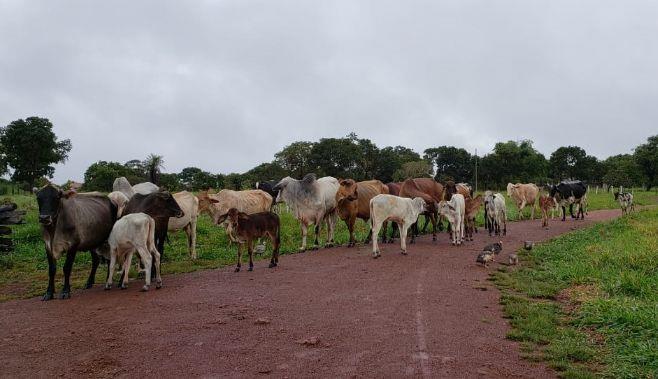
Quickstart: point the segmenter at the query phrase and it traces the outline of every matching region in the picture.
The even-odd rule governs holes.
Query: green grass
[[[538,245],[530,254],[520,253],[522,264],[518,270],[499,270],[492,278],[503,292],[501,302],[512,326],[507,338],[520,341],[528,358],[545,360],[564,377],[658,378],[658,209],[653,208],[635,214],[564,235],[544,244]]]
[[[7,256],[0,255],[0,301],[38,296],[44,293],[47,283],[47,262],[40,230],[37,220],[37,205],[34,197],[30,195],[17,195],[3,198],[17,203],[20,209],[27,210],[26,224],[13,227],[16,250]],[[235,244],[230,245],[223,229],[211,224],[210,219],[204,215],[200,217],[197,229],[197,250],[199,258],[193,262],[188,256],[186,238],[183,232],[170,234],[171,245],[165,245],[165,259],[161,268],[164,274],[179,273],[226,266],[235,264],[237,248]],[[296,252],[301,245],[301,234],[298,222],[289,213],[283,213],[281,217],[282,223],[282,242],[281,253],[286,254]],[[77,255],[72,275],[72,286],[81,289],[89,272],[91,259],[88,253],[82,252]],[[608,207],[617,207],[610,194],[590,195],[590,209],[598,209]],[[339,219],[335,241],[340,245],[348,242],[348,233],[344,222]],[[636,200],[638,204],[649,204],[651,199],[655,197],[655,193],[636,192]],[[357,223],[356,238],[361,242],[367,234],[368,228],[360,219]],[[57,291],[61,288],[63,258],[59,260],[57,278]],[[510,220],[516,218],[515,206],[507,199]],[[96,278],[97,283],[103,282],[106,274],[105,269],[100,269]],[[313,233],[309,233],[309,243],[313,242]],[[263,258],[269,258],[270,248],[268,250]],[[482,224],[482,211],[478,220]],[[320,240],[324,241],[325,233]]]

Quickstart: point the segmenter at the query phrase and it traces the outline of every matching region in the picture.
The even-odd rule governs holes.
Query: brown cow
[[[412,198],[420,197],[425,201],[426,205],[425,211],[422,214],[426,216],[432,223],[433,231],[432,229],[433,240],[436,241],[437,222],[438,210],[436,205],[441,199],[443,189],[441,185],[430,178],[419,178],[413,179],[409,178],[402,183],[399,196],[401,197]],[[414,223],[412,231],[412,237],[410,243],[414,243],[418,230],[417,223]]]
[[[507,189],[507,195],[515,201],[518,209],[518,220],[523,219],[523,210],[527,204],[531,209],[531,219],[535,218],[534,217],[535,203],[539,194],[539,187],[533,183],[524,184],[520,183],[513,184],[508,182]]]
[[[248,271],[253,271],[253,247],[255,238],[269,237],[273,246],[273,251],[269,268],[276,267],[278,263],[280,242],[280,220],[278,215],[272,212],[263,212],[251,214],[240,212],[235,208],[231,208],[226,214],[219,216],[217,223],[220,224],[228,219],[232,232],[230,236],[233,241],[238,243],[237,264],[235,272],[239,272],[241,267],[242,246],[246,243],[249,255],[249,266]]]
[[[402,182],[391,182],[386,184],[387,188],[388,186],[389,194],[397,196],[399,196],[400,189],[402,184]]]
[[[542,227],[547,227],[548,225],[548,211],[550,210],[554,210],[555,206],[555,200],[551,197],[547,195],[541,195],[539,199],[540,208],[542,213]]]
[[[378,180],[356,182],[352,179],[339,179],[340,186],[336,195],[337,208],[339,217],[344,220],[348,228],[350,236],[348,247],[353,247],[355,244],[354,231],[354,227],[357,217],[367,222],[370,218],[370,199],[379,194],[388,194],[388,187]],[[369,242],[371,237],[372,228],[365,240],[365,244]]]
[[[473,232],[477,230],[475,224],[475,219],[478,212],[484,201],[483,196],[479,195],[474,198],[465,198],[465,228],[466,240],[473,241]]]

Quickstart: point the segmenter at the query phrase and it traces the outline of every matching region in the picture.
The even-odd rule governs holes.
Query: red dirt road
[[[382,244],[382,258],[375,260],[370,257],[370,246],[328,249],[282,257],[278,269],[268,269],[266,260],[257,261],[254,272],[233,273],[233,267],[165,277],[163,289],[140,294],[141,281],[131,282],[128,290],[103,291],[101,284],[90,290],[76,290],[71,299],[46,302],[35,299],[0,304],[0,377],[68,376],[107,377],[161,376],[166,377],[251,377],[265,375],[278,377],[555,377],[554,373],[541,365],[521,360],[517,343],[504,339],[509,326],[502,316],[498,292],[487,280],[488,272],[496,269],[497,263],[485,269],[475,264],[475,257],[484,245],[496,241],[481,231],[462,247],[449,246],[447,233],[440,234],[438,243],[425,236],[409,248],[407,257],[399,254],[399,245]],[[549,230],[541,229],[539,220],[508,224],[508,236],[503,238],[504,250],[497,261],[507,262],[507,254],[518,249],[524,240],[540,241],[601,220],[619,216],[619,210],[590,212],[587,221],[552,221]]]

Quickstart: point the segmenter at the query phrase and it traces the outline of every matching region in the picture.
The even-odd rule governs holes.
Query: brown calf
[[[548,211],[554,209],[555,205],[555,202],[553,198],[547,195],[541,195],[539,199],[540,208],[542,213],[542,227],[547,227],[548,225]]]
[[[280,242],[280,220],[277,214],[270,212],[262,212],[249,215],[239,211],[235,208],[231,208],[226,214],[220,216],[217,222],[218,224],[223,223],[227,218],[229,221],[227,231],[231,240],[238,243],[237,264],[235,272],[239,272],[241,267],[242,246],[246,243],[249,255],[249,267],[248,271],[253,271],[253,243],[255,239],[263,237],[269,237],[273,246],[272,258],[269,267],[271,268],[276,267],[278,263]]]
[[[484,201],[482,196],[479,195],[472,199],[470,197],[465,199],[465,236],[466,240],[473,241],[473,232],[477,231],[475,225],[475,219],[478,212]]]

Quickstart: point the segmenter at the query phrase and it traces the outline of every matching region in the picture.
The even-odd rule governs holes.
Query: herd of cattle
[[[312,225],[316,228],[312,248],[317,250],[322,227],[327,225],[326,247],[333,246],[337,218],[344,220],[349,231],[349,246],[355,246],[354,230],[356,219],[360,218],[371,225],[365,244],[372,241],[373,258],[381,256],[378,245],[380,234],[382,242],[393,242],[397,233],[393,227],[387,237],[388,221],[396,223],[402,251],[406,255],[406,236],[411,227],[411,244],[420,231],[417,224],[419,215],[425,215],[424,232],[431,222],[433,240],[437,239],[437,230],[443,230],[442,220],[447,220],[452,245],[459,245],[465,240],[473,240],[473,232],[477,231],[475,220],[480,208],[484,208],[485,227],[491,235],[506,234],[507,212],[504,195],[489,191],[474,197],[471,187],[464,183],[447,182],[443,184],[429,178],[411,178],[399,183],[384,184],[377,180],[357,182],[351,179],[321,178],[309,173],[300,180],[288,177],[276,182],[258,182],[253,190],[236,191],[225,189],[215,193],[204,191],[196,195],[186,191],[171,194],[148,182],[131,186],[126,178],[117,178],[110,194],[63,191],[50,183],[36,192],[40,222],[49,265],[49,281],[44,300],[53,299],[56,261],[65,253],[63,298],[70,298],[70,274],[77,251],[91,251],[92,267],[87,283],[87,288],[93,287],[96,271],[102,258],[109,262],[106,290],[112,287],[115,264],[122,265],[120,288],[126,288],[132,255],[137,252],[145,279],[144,291],[149,289],[153,277],[156,281],[156,288],[161,288],[160,264],[168,231],[184,230],[187,236],[189,253],[192,259],[196,258],[196,226],[199,215],[205,212],[215,224],[224,226],[231,241],[238,243],[238,261],[236,271],[240,271],[242,250],[246,246],[249,257],[249,271],[253,270],[254,242],[265,237],[271,241],[273,252],[269,267],[278,265],[280,241],[280,218],[274,211],[276,203],[284,203],[300,223],[302,234],[301,250],[306,250],[308,229]],[[587,202],[587,188],[580,180],[551,186],[547,194],[540,196],[539,187],[533,184],[508,184],[507,195],[517,204],[519,217],[523,219],[523,209],[530,205],[532,218],[537,201],[542,211],[542,225],[546,227],[549,213],[561,206],[563,222],[569,204],[571,217],[585,217]],[[625,211],[632,209],[633,194],[621,193],[615,195]],[[575,205],[578,213],[572,213]]]

